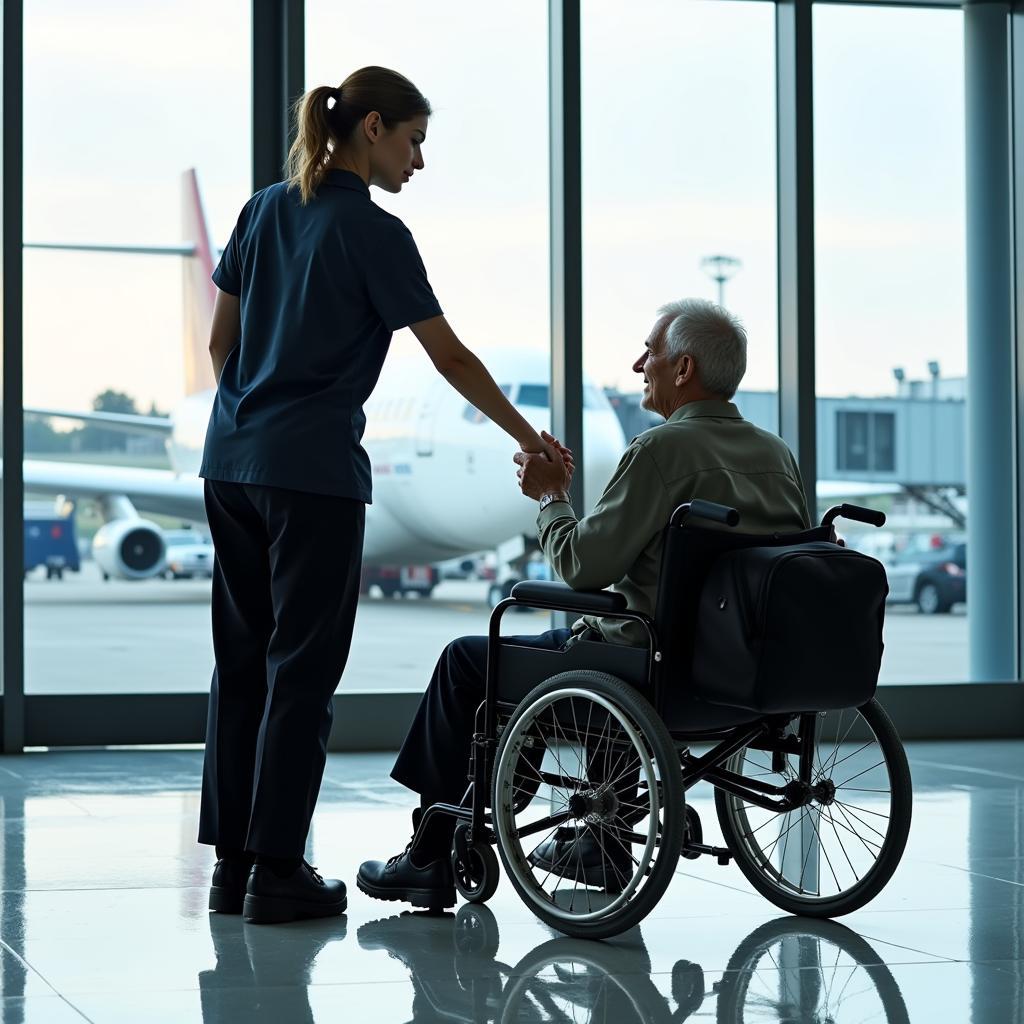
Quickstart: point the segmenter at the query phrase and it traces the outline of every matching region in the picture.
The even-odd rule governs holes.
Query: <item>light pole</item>
[[[718,304],[724,308],[724,285],[738,272],[742,265],[741,261],[737,258],[720,254],[704,257],[701,261],[700,267],[718,284]]]

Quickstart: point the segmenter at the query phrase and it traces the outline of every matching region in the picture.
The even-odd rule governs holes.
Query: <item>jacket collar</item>
[[[667,422],[677,422],[691,418],[714,418],[739,419],[743,418],[736,406],[731,402],[720,400],[700,400],[686,403],[678,409],[669,417]]]

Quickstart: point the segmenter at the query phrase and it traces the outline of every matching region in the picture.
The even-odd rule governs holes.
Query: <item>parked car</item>
[[[168,579],[212,578],[214,562],[214,550],[211,539],[198,531],[186,530],[174,530],[163,533],[166,546],[166,567],[163,575]]]
[[[954,543],[933,550],[905,552],[895,557],[886,567],[890,590],[888,603],[913,603],[924,614],[937,614],[948,613],[954,604],[966,602],[966,543]]]

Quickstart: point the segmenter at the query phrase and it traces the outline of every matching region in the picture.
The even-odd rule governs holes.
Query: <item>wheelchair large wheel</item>
[[[541,920],[565,934],[582,938],[607,938],[633,927],[654,908],[671,880],[680,855],[684,826],[684,798],[678,753],[665,726],[647,700],[636,689],[607,674],[580,670],[558,674],[531,691],[518,706],[501,735],[493,775],[493,818],[499,853],[509,878],[519,895]],[[519,797],[521,787],[536,787],[536,797],[526,805]],[[538,734],[543,737],[544,753],[538,772],[535,754]]]
[[[750,884],[774,904],[787,912],[815,917],[836,917],[861,908],[877,895],[895,872],[905,849],[912,817],[912,792],[910,772],[903,746],[887,714],[874,699],[859,708],[825,712],[814,717],[815,727],[811,779],[817,794],[811,802],[788,812],[768,810],[716,787],[716,806],[725,841]],[[778,764],[770,751],[747,748],[730,757],[725,769],[757,782],[784,786],[799,783],[798,756],[787,753]]]

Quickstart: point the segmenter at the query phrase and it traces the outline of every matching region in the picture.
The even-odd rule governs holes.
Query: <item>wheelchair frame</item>
[[[815,786],[811,779],[816,731],[817,712],[761,715],[749,723],[685,734],[669,731],[679,754],[684,793],[703,780],[760,808],[786,814],[827,796],[828,781]],[[615,595],[604,592],[579,592],[582,601],[562,596],[573,591],[562,584],[551,583],[552,599],[508,597],[495,607],[489,619],[487,668],[483,709],[483,730],[473,733],[468,787],[462,804],[435,803],[426,809],[412,844],[415,851],[435,815],[447,815],[468,823],[468,828],[456,827],[453,846],[460,859],[466,860],[470,847],[480,843],[494,844],[493,818],[487,807],[498,741],[498,704],[514,709],[516,705],[498,701],[501,642],[500,625],[505,612],[516,606],[634,621],[642,625],[648,637],[646,681],[652,705],[659,716],[664,718],[664,684],[656,667],[663,661],[654,622],[647,615],[612,606]],[[799,756],[799,776],[781,786],[741,776],[721,767],[730,757],[747,747],[772,753],[773,767],[781,770],[781,761],[788,753]],[[669,525],[680,526],[690,515],[734,526],[738,520],[738,512],[697,499],[676,508]],[[884,514],[846,504],[831,508],[822,519],[821,528],[831,528],[836,518],[841,516],[879,526],[884,524]],[[734,856],[732,850],[684,840],[683,851],[693,856],[711,855],[724,865]],[[521,837],[548,831],[573,817],[565,811],[540,819],[518,832]],[[698,757],[691,754],[687,746],[691,741],[717,741],[716,746]],[[542,781],[558,786],[562,779],[540,771]],[[794,719],[800,719],[797,734],[784,732]],[[608,605],[598,607],[603,596]]]

